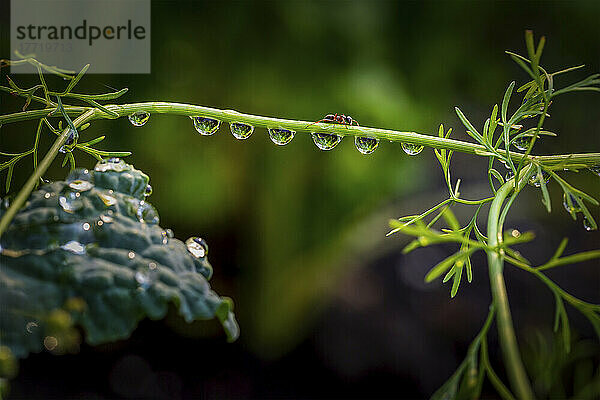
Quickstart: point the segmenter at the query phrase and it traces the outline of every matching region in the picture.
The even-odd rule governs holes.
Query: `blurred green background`
[[[275,146],[261,128],[247,141],[234,140],[225,125],[213,137],[198,136],[189,118],[153,115],[143,128],[134,128],[125,120],[98,122],[82,134],[82,140],[105,134],[104,148],[134,151],[129,161],[149,175],[155,190],[150,200],[160,212],[162,226],[172,228],[180,240],[196,234],[208,240],[215,276],[212,284],[219,293],[233,297],[242,331],[238,344],[224,345],[215,326],[204,324],[187,325],[173,316],[162,322],[144,323],[131,340],[101,349],[83,349],[82,355],[62,360],[38,354],[23,363],[13,394],[33,399],[35,392],[63,398],[91,392],[97,398],[163,396],[167,398],[358,397],[424,397],[449,377],[484,318],[489,300],[484,259],[478,259],[473,285],[464,285],[456,300],[449,300],[449,286],[422,284],[425,271],[453,251],[451,247],[426,250],[405,257],[399,253],[407,238],[386,237],[388,219],[421,211],[446,198],[443,180],[430,148],[417,157],[406,156],[398,144],[382,143],[374,155],[362,156],[348,137],[332,152],[318,151],[308,135],[301,133],[286,147]],[[600,70],[600,3],[596,1],[476,2],[472,1],[396,2],[371,1],[317,2],[286,1],[256,2],[152,1],[152,73],[148,75],[91,75],[81,85],[88,92],[105,91],[105,85],[130,88],[122,102],[159,101],[183,102],[283,118],[317,120],[329,113],[348,113],[363,125],[436,134],[439,123],[454,128],[453,138],[468,139],[452,109],[457,105],[479,127],[511,81],[526,82],[526,76],[503,52],[508,49],[524,54],[524,29],[548,36],[543,62],[550,70],[585,63],[586,68],[558,81],[559,86]],[[562,210],[560,188],[553,184],[554,211],[547,216],[534,189],[525,192],[508,223],[521,230],[535,229],[540,239],[522,249],[535,263],[547,259],[563,236],[573,237],[567,253],[599,247],[599,233],[587,233]],[[547,127],[561,136],[539,141],[536,153],[600,151],[600,95],[584,93],[561,98],[552,106]],[[517,322],[524,334],[551,326],[553,299],[543,286],[526,275],[508,273]],[[456,154],[453,177],[463,179],[461,193],[470,198],[487,195],[487,161]],[[589,301],[600,301],[600,278],[597,261],[555,275],[572,292]],[[129,392],[113,378],[125,362],[125,371],[168,370],[171,389]],[[42,367],[59,364],[78,375],[75,365],[93,365],[95,378],[80,377],[80,384],[60,384],[60,377],[39,381]],[[32,140],[34,125],[2,126],[0,144],[3,150],[26,148]],[[599,178],[590,174],[573,174],[572,181],[599,198]],[[8,2],[2,2],[1,56],[8,56]],[[17,110],[19,102],[2,97],[1,113]],[[14,189],[30,172],[27,161],[15,174]],[[585,338],[591,331],[586,322],[575,317],[573,325]],[[58,160],[46,178],[57,179],[66,174]],[[26,379],[36,379],[46,390],[33,392]],[[92,167],[94,160],[81,154],[81,166]],[[458,215],[466,224],[470,210],[458,208]],[[189,365],[201,372],[190,377]]]

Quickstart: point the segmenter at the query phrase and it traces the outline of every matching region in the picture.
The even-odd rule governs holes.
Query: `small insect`
[[[322,122],[327,123],[331,123],[347,125],[352,126],[352,125],[359,126],[359,123],[350,116],[345,115],[335,113],[337,114],[328,114],[323,118],[308,126]]]

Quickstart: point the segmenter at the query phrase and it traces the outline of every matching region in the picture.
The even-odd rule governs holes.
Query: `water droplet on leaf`
[[[316,133],[310,133],[316,146],[320,149],[325,151],[330,150],[334,148],[339,144],[342,139],[342,136],[334,134]]]
[[[67,185],[71,188],[79,192],[84,192],[89,190],[93,188],[94,185],[88,181],[82,180],[75,180],[70,183]]]
[[[148,184],[145,189],[144,196],[147,197],[151,195],[153,191],[153,190],[152,186]]]
[[[144,111],[140,112],[138,112],[131,114],[128,118],[130,122],[133,126],[140,127],[146,124],[149,119],[150,115],[150,114]]]
[[[113,222],[113,218],[107,215],[102,214],[100,217],[101,221],[108,224]]]
[[[68,191],[63,195],[59,196],[58,202],[61,207],[65,212],[72,213],[79,210],[83,208],[83,203],[78,192],[72,192]]]
[[[194,257],[199,258],[203,258],[207,255],[208,251],[208,246],[204,240],[204,239],[197,237],[190,237],[185,243],[188,250]]]
[[[142,289],[147,289],[156,281],[158,273],[158,268],[155,262],[151,262],[147,265],[143,265],[138,268],[134,276],[136,281]]]
[[[114,205],[117,203],[117,199],[114,197],[110,195],[102,193],[98,193],[99,198],[102,200],[105,205],[105,206],[109,207]]]
[[[379,143],[379,139],[368,137],[363,137],[355,136],[355,145],[358,151],[363,154],[367,155],[373,153],[377,148]]]
[[[252,134],[254,130],[254,127],[250,125],[242,123],[235,122],[231,122],[230,125],[230,130],[234,137],[241,140],[249,138]]]
[[[81,255],[85,254],[85,247],[80,243],[76,241],[70,241],[65,244],[61,246],[62,249],[70,252],[74,254]]]
[[[402,143],[402,148],[406,154],[410,155],[412,156],[417,155],[423,150],[424,146],[408,143]]]
[[[288,144],[294,137],[295,131],[290,130],[282,128],[268,128],[268,132],[271,139],[275,144],[282,146]]]
[[[107,158],[109,159],[104,159],[98,162],[95,166],[94,170],[99,172],[103,172],[110,171],[120,172],[132,169],[132,166],[128,164],[123,160],[119,158]]]
[[[155,208],[151,205],[142,200],[139,204],[136,213],[137,217],[140,222],[151,224],[159,224],[159,218],[158,213]]]
[[[210,136],[214,134],[219,128],[221,121],[215,119],[203,117],[189,117],[192,118],[195,129],[202,135]]]
[[[161,232],[162,242],[163,245],[165,245],[168,243],[169,239],[174,237],[173,231],[170,229],[166,229]]]

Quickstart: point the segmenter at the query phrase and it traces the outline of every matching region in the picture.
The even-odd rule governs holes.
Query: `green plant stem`
[[[503,273],[504,256],[502,251],[498,252],[486,250],[489,268],[490,283],[493,299],[497,312],[497,320],[499,337],[509,379],[512,387],[518,398],[525,400],[534,398],[532,390],[520,356],[509,305]],[[496,198],[491,204],[488,219],[488,245],[493,248],[501,244],[503,235],[503,228],[499,221],[503,203],[515,187],[514,178],[502,185],[496,194]],[[521,176],[527,177],[528,173],[525,167]]]
[[[430,135],[425,135],[410,131],[399,131],[359,126],[348,126],[337,124],[316,123],[309,121],[282,119],[241,113],[233,110],[224,110],[182,103],[158,102],[144,102],[119,105],[106,105],[105,108],[121,117],[137,112],[147,112],[153,114],[166,114],[186,116],[200,116],[214,118],[224,122],[240,122],[263,128],[283,128],[301,132],[333,133],[345,136],[368,136],[387,141],[408,143],[441,149],[451,150],[471,154],[486,156],[492,155],[481,145],[469,142]],[[573,168],[589,166],[600,164],[600,153],[588,153],[545,156],[526,156],[522,153],[514,152],[509,152],[510,157],[515,161],[535,161],[545,166],[560,165],[565,168]],[[36,119],[48,116],[55,108],[41,109],[10,114],[0,116],[0,125],[20,121]],[[95,110],[89,120],[116,118],[98,109],[90,107],[72,107],[66,106],[65,111],[70,115],[78,115],[86,111]],[[59,117],[59,112],[53,115]]]

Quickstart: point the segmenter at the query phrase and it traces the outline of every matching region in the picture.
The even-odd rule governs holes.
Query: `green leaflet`
[[[222,324],[229,340],[234,341],[240,333],[232,311],[234,305],[230,299],[221,297],[211,290],[208,282],[213,270],[204,253],[193,255],[183,242],[174,238],[158,225],[158,213],[144,198],[149,177],[120,160],[111,159],[98,162],[95,171],[75,170],[63,181],[50,183],[33,192],[24,208],[20,210],[1,239],[0,270],[0,344],[8,347],[18,359],[42,350],[45,338],[57,329],[50,316],[60,313],[61,319],[82,327],[88,342],[93,345],[109,342],[128,337],[142,318],[162,319],[171,302],[186,321],[218,318]]]

